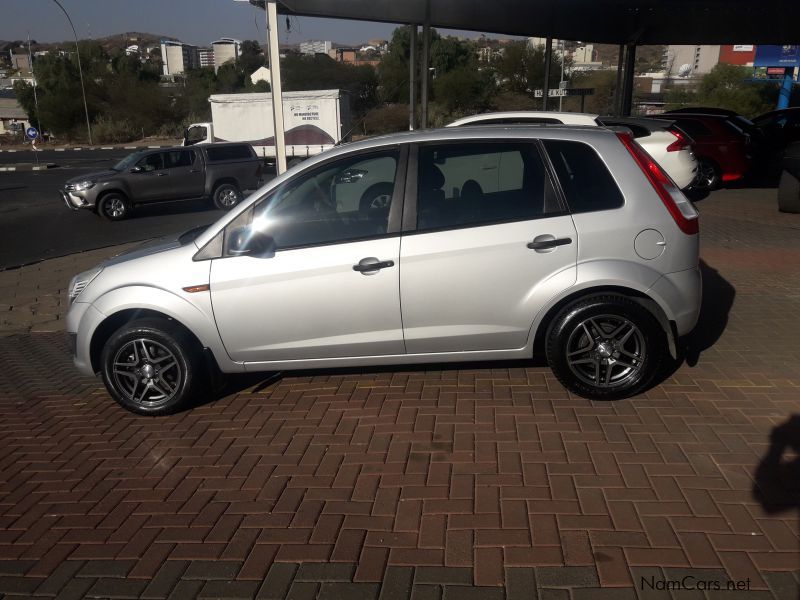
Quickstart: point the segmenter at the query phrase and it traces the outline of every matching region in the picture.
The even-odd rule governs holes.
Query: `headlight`
[[[75,300],[83,291],[100,273],[103,269],[103,267],[98,267],[81,273],[72,278],[68,288],[68,296],[69,304],[72,304]]]
[[[73,184],[73,191],[84,191],[89,189],[93,187],[96,182],[91,180],[86,180]]]

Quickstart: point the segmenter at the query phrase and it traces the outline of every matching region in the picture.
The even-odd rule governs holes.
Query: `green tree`
[[[778,91],[776,85],[768,82],[750,82],[751,72],[749,68],[723,64],[718,64],[702,78],[696,87],[674,86],[666,93],[666,105],[668,109],[690,106],[717,107],[732,110],[747,117],[753,117],[773,109],[777,98]]]
[[[501,56],[493,62],[493,66],[504,90],[516,93],[526,94],[543,87],[545,71],[545,49],[541,46],[534,47],[526,41],[514,41],[505,45]],[[554,53],[551,58],[549,84],[551,89],[558,88],[561,77],[561,63],[559,57]],[[568,60],[564,67],[568,70],[571,65]]]
[[[260,45],[256,40],[246,40],[242,42],[240,55],[238,61],[238,66],[246,78],[259,68],[267,63]]]

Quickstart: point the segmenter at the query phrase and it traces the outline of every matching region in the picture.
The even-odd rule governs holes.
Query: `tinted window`
[[[708,136],[712,135],[712,131],[699,121],[691,119],[676,119],[676,125],[693,138]]]
[[[189,167],[194,163],[195,155],[194,151],[190,150],[179,150],[175,151],[172,151],[165,153],[165,160],[167,168]]]
[[[156,153],[145,156],[137,162],[136,166],[141,167],[143,171],[148,172],[163,169],[163,153]]]
[[[557,140],[545,140],[544,144],[558,177],[572,213],[578,213],[607,210],[618,208],[625,203],[621,192],[601,158],[593,148],[583,143]]]
[[[389,213],[393,194],[398,157],[398,152],[394,150],[379,153],[363,154],[327,164],[288,182],[257,203],[250,226],[273,237],[278,250],[311,245],[335,243],[384,235],[388,232]]]
[[[216,162],[254,158],[254,153],[249,145],[227,145],[225,146],[206,146],[206,151],[209,162]]]
[[[536,146],[528,143],[482,143],[465,145],[434,145],[421,147],[419,155],[417,230],[460,227],[509,221],[534,219],[561,211],[556,196]]]

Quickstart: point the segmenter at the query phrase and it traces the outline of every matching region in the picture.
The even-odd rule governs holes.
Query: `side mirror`
[[[352,169],[347,169],[336,175],[334,179],[334,185],[344,184],[353,183],[363,178],[367,174],[366,170],[351,168]]]
[[[143,167],[139,166],[135,166],[130,169],[130,173],[139,173],[143,171],[144,170]]]
[[[276,248],[275,240],[270,236],[257,230],[253,230],[248,227],[240,227],[232,231],[228,243],[228,253],[233,256],[251,256],[263,258],[270,258],[274,256]]]

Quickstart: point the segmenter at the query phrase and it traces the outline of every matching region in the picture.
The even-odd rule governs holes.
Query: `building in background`
[[[171,76],[184,74],[187,70],[199,67],[199,56],[197,47],[189,44],[185,44],[179,41],[169,40],[161,40],[161,49],[162,71],[164,76]]]
[[[755,60],[756,50],[756,46],[752,45],[722,45],[720,51],[719,63],[743,66],[753,66]]]
[[[667,49],[665,60],[665,71],[668,78],[681,78],[686,79],[707,74],[720,62],[720,45],[670,45]]]
[[[213,68],[215,66],[214,57],[214,50],[210,48],[198,48],[199,62],[200,68],[205,68],[209,67]]]
[[[237,61],[241,53],[241,41],[233,38],[222,38],[210,44],[213,51],[215,72],[224,64]]]
[[[329,54],[332,49],[332,41],[306,41],[299,44],[299,50],[301,54],[309,55],[320,54]]]
[[[31,74],[31,61],[27,49],[24,52],[20,51],[17,52],[11,51],[10,56],[11,69],[19,71],[22,74]]]
[[[17,100],[13,92],[8,93],[0,92],[0,135],[13,134],[22,137],[23,133],[30,125],[27,114]]]
[[[592,44],[587,44],[576,47],[571,54],[572,64],[572,70],[577,71],[581,71],[598,70],[604,68],[603,62],[599,60],[599,53]]]

